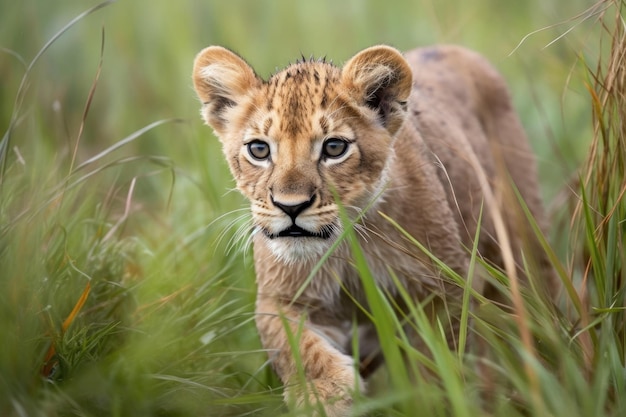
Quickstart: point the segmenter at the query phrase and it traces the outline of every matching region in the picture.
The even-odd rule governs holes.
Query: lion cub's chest
[[[315,264],[287,265],[283,264],[267,265],[269,261],[256,263],[259,286],[265,290],[276,291],[284,300],[292,300],[294,296],[299,295],[297,304],[307,310],[312,322],[324,325],[335,325],[356,318],[360,320],[366,317],[362,310],[369,310],[365,285],[374,285],[382,294],[399,299],[398,288],[404,288],[410,292],[410,296],[423,298],[437,286],[437,279],[424,265],[424,261],[413,255],[408,247],[403,251],[396,246],[391,246],[379,238],[359,236],[358,241],[366,262],[366,267],[356,265],[351,250],[345,242],[318,268]],[[315,276],[310,274],[317,269]]]

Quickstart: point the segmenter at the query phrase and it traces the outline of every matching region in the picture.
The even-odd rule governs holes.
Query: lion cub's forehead
[[[260,126],[256,126],[264,136],[270,136],[273,131],[288,137],[297,137],[315,132],[323,135],[336,126],[339,115],[336,110],[346,106],[339,96],[340,84],[340,69],[328,63],[321,61],[306,61],[296,63],[273,75],[264,85],[257,96],[255,101],[257,112],[255,119]]]

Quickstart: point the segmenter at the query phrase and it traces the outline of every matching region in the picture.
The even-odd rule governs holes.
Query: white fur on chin
[[[334,236],[327,239],[308,237],[280,237],[271,239],[267,237],[264,238],[266,243],[277,260],[287,264],[293,264],[303,262],[317,262],[328,250],[335,240]]]

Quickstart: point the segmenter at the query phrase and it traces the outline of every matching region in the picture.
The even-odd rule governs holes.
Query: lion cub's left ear
[[[345,64],[342,70],[342,82],[359,105],[364,105],[378,112],[382,124],[393,134],[400,128],[406,115],[407,101],[411,92],[412,80],[412,72],[407,62],[399,51],[389,46],[373,46],[358,53]]]

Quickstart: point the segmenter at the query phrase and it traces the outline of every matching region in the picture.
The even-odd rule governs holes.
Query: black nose
[[[275,206],[279,208],[291,218],[295,222],[296,217],[305,210],[311,206],[312,206],[315,200],[315,194],[309,200],[304,202],[295,204],[293,205],[280,203],[272,198],[272,201]]]

